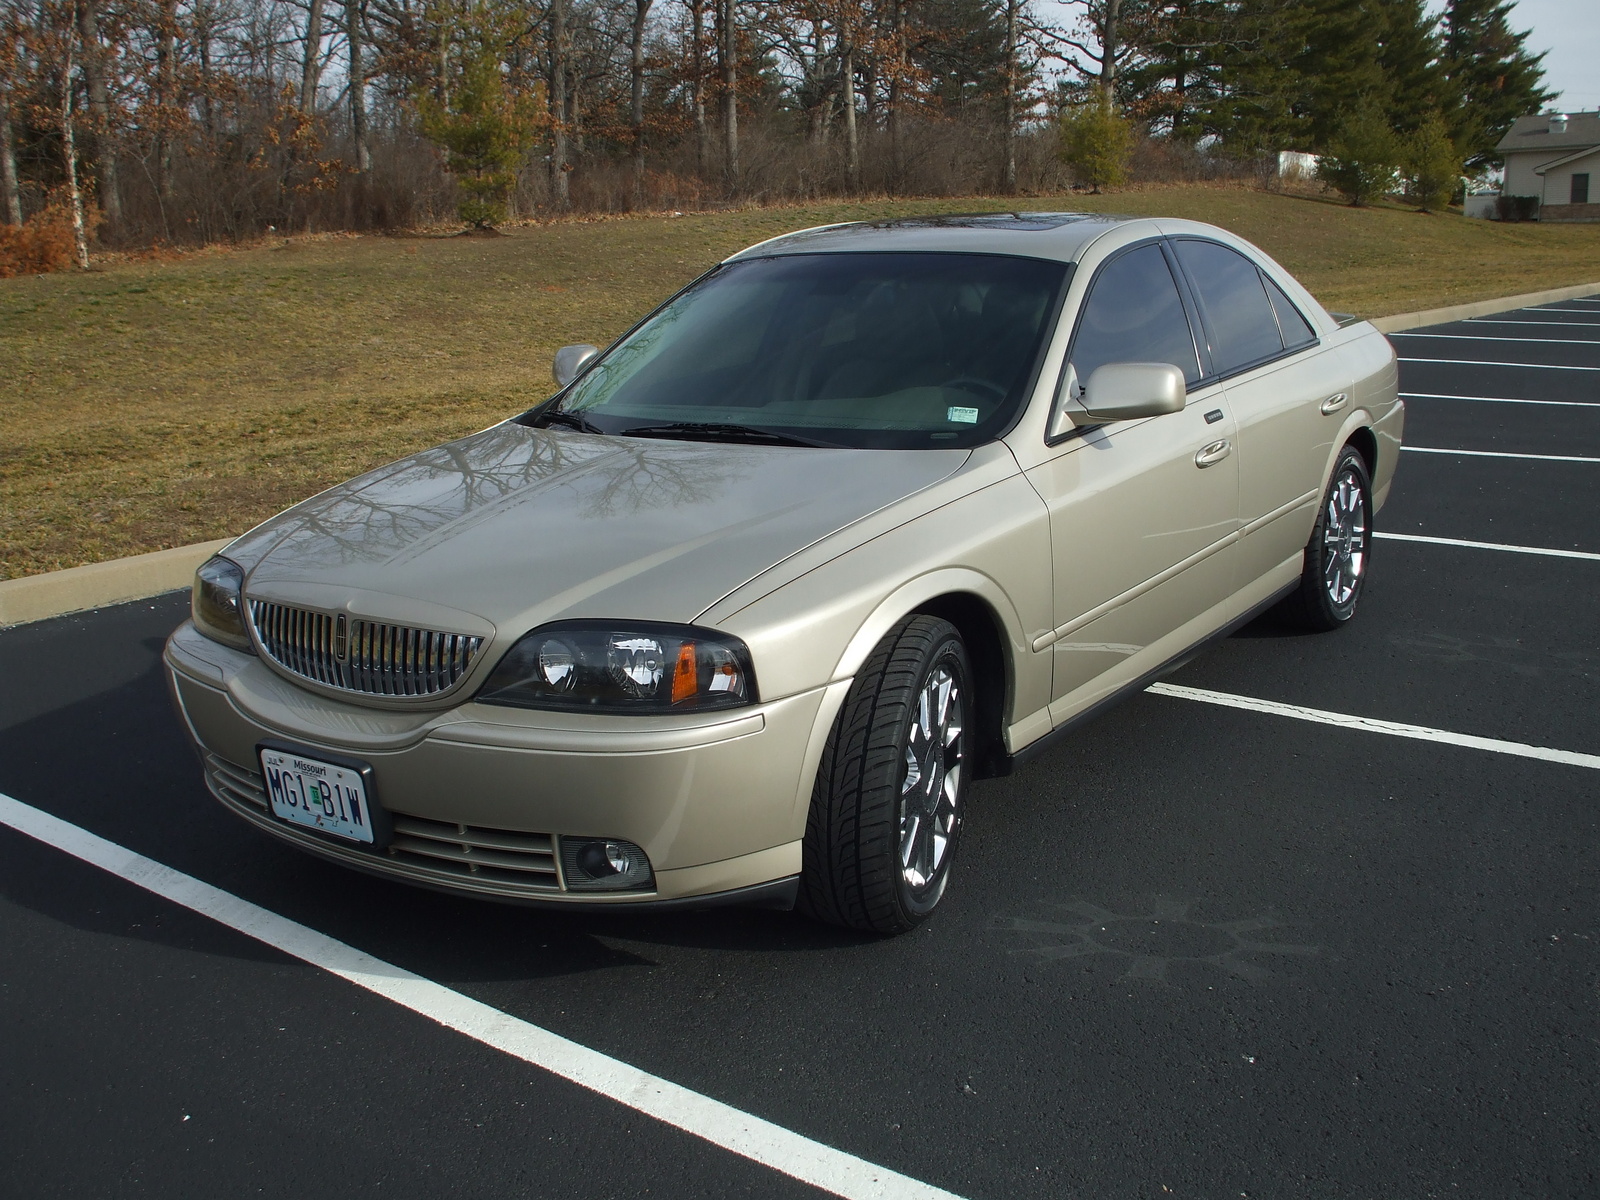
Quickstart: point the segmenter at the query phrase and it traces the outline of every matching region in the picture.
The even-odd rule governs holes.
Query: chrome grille
[[[414,628],[334,615],[258,600],[248,601],[250,617],[260,644],[273,661],[296,675],[332,687],[372,695],[424,698],[450,690],[466,675],[483,639],[479,637]]]

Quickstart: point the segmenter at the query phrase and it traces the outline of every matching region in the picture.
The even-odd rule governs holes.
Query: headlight
[[[749,651],[740,639],[689,626],[636,623],[565,622],[542,627],[524,636],[506,653],[476,698],[481,702],[530,708],[646,714],[711,710],[749,704],[757,700]]]
[[[248,650],[252,648],[248,633],[244,625],[242,606],[243,571],[237,564],[219,556],[209,560],[196,571],[192,593],[192,616],[196,628],[210,638],[238,649]]]

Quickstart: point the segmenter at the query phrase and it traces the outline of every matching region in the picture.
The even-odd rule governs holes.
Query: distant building
[[[1545,221],[1600,221],[1600,111],[1567,114],[1551,113],[1520,117],[1495,147],[1505,160],[1503,196],[1537,198],[1537,217]]]

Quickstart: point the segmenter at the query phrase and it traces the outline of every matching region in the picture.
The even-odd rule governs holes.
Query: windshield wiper
[[[617,431],[620,436],[653,437],[726,442],[757,442],[766,444],[817,448],[826,447],[827,443],[766,429],[731,423],[674,422],[666,424],[637,426]]]
[[[543,426],[558,425],[593,434],[605,434],[606,431],[576,412],[556,408],[547,411],[538,418],[539,424]]]

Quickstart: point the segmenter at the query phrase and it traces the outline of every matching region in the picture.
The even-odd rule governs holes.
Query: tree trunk
[[[1119,47],[1120,0],[1105,0],[1105,19],[1101,37],[1102,53],[1101,87],[1107,102],[1114,102],[1118,71],[1117,63]]]
[[[709,155],[708,136],[704,90],[705,69],[704,58],[704,45],[705,37],[703,0],[689,0],[693,44],[691,57],[692,67],[691,96],[694,122],[697,172],[703,179]]]
[[[856,193],[860,191],[860,158],[856,104],[854,45],[846,43],[841,52],[840,83],[845,130],[846,150],[846,185],[849,192]]]
[[[724,178],[727,191],[731,195],[738,191],[740,180],[737,97],[738,77],[738,40],[735,26],[736,0],[715,0],[716,14],[724,151]]]
[[[83,45],[82,70],[87,88],[90,113],[94,125],[99,164],[99,199],[109,227],[114,232],[121,228],[122,220],[120,189],[108,91],[106,82],[105,49],[100,36],[98,18],[98,0],[81,0],[78,11],[79,34]]]
[[[164,204],[173,197],[171,129],[175,122],[177,99],[176,73],[177,39],[177,0],[161,0],[157,48],[157,112],[158,132],[155,141],[158,198],[162,204],[163,227],[170,238]]]
[[[636,206],[642,204],[645,167],[646,141],[644,123],[644,39],[646,22],[653,0],[634,0],[634,16],[632,24],[630,51],[630,116],[633,138],[634,199]]]
[[[551,58],[550,105],[552,120],[550,171],[552,201],[557,210],[566,210],[570,203],[568,176],[567,113],[568,102],[567,23],[567,0],[551,0]]]
[[[322,34],[322,20],[323,0],[310,0],[304,43],[300,97],[300,107],[305,114],[315,113],[317,91],[321,67],[320,49]]]
[[[72,78],[73,58],[70,46],[71,31],[68,31],[68,47],[63,74],[63,97],[60,118],[64,164],[70,204],[77,264],[82,269],[88,270],[89,264],[83,206],[77,172],[77,151],[74,132],[73,111],[73,83]]]
[[[897,195],[903,184],[903,160],[901,98],[906,68],[901,0],[891,0],[890,12],[892,45],[890,66],[891,70],[886,99],[886,120],[890,145],[889,192]]]
[[[0,92],[0,190],[3,190],[6,216],[10,224],[21,226],[23,219],[9,111],[5,96]]]
[[[1006,0],[1005,40],[1005,71],[1004,90],[1002,191],[1008,195],[1017,191],[1016,146],[1017,95],[1018,10],[1021,0]]]
[[[366,77],[363,54],[363,38],[362,21],[364,7],[360,0],[345,0],[345,10],[349,68],[348,87],[352,133],[357,171],[364,174],[370,170],[371,162],[367,133],[367,116],[365,96]]]

